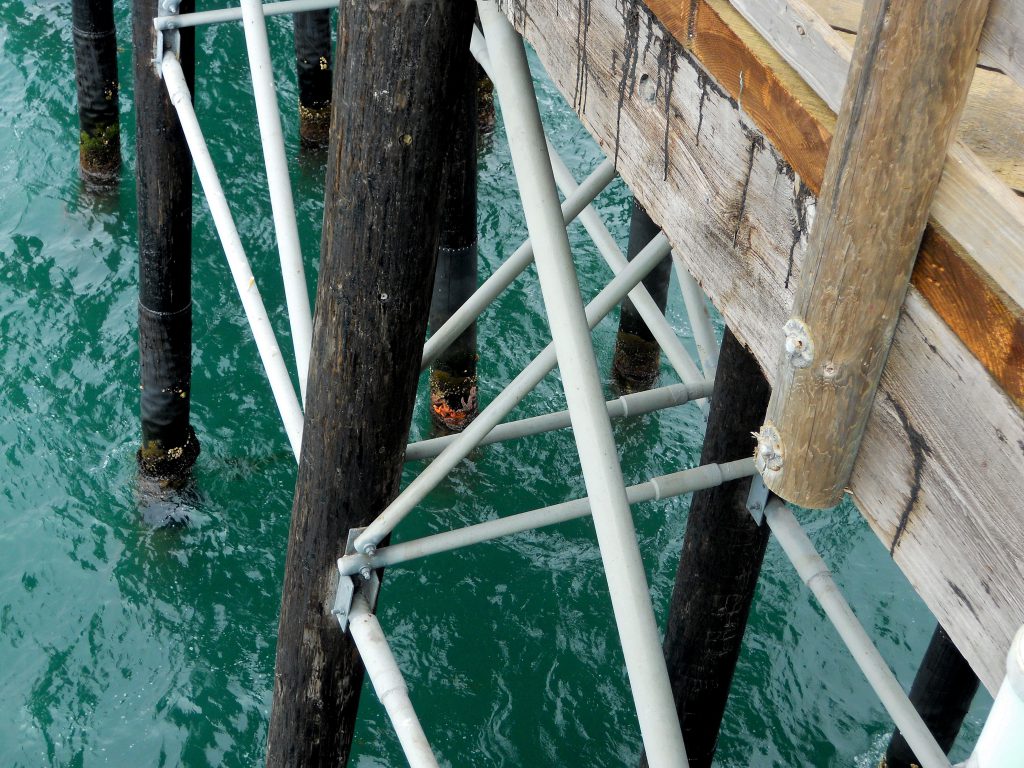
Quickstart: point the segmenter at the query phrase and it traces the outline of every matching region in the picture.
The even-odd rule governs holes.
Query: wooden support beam
[[[771,380],[777,351],[776,340],[792,301],[817,203],[811,181],[795,166],[822,174],[832,118],[830,109],[727,2],[649,0],[659,13],[634,0],[590,0],[582,17],[578,7],[556,0],[530,0],[525,16],[507,7],[555,82],[607,155],[617,156],[620,175],[672,240],[674,256],[697,278],[740,341],[751,350]],[[1006,651],[1023,615],[1024,509],[1006,502],[1017,497],[1024,470],[1024,416],[916,288],[910,288],[851,483],[854,500],[878,536],[989,689],[994,692],[1004,676]],[[1012,350],[1014,335],[1008,334],[1001,343]]]
[[[836,505],[844,495],[872,407],[946,155],[966,99],[977,58],[977,45],[989,0],[907,0],[894,5],[888,0],[867,0],[818,203],[819,213],[811,230],[806,259],[783,340],[771,402],[759,435],[756,463],[767,486],[779,496],[805,507],[825,508]]]
[[[309,149],[322,149],[328,146],[331,110],[332,70],[331,64],[333,40],[331,10],[321,10],[294,14],[294,37],[298,93],[299,130],[301,145]]]
[[[324,226],[303,442],[290,530],[282,598],[267,763],[271,768],[345,765],[350,750],[363,673],[355,645],[330,613],[337,581],[336,563],[351,528],[365,525],[397,495],[414,401],[439,233],[442,168],[453,111],[450,86],[469,65],[469,35],[474,5],[463,0],[387,1],[376,3],[342,3],[339,27],[345,30],[338,48],[332,108],[332,133],[328,156]]]
[[[72,0],[72,26],[79,118],[79,143],[80,171],[87,186],[106,187],[116,182],[121,168],[119,106],[119,85],[113,0]]]

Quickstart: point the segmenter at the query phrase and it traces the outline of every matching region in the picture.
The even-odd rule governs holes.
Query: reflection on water
[[[0,11],[0,417],[0,766],[252,766],[262,761],[273,682],[274,647],[295,466],[202,197],[195,203],[193,424],[204,447],[188,487],[172,493],[138,484],[135,197],[130,140],[120,189],[99,198],[84,193],[78,178],[69,4],[63,2],[13,0]],[[633,765],[640,743],[591,523],[585,519],[393,568],[381,599],[380,616],[442,764],[456,766]],[[869,765],[879,757],[891,724],[774,544],[768,554],[718,752],[722,766]],[[290,348],[251,90],[246,80],[241,28],[224,25],[201,31],[196,104],[282,349]],[[399,540],[554,503],[584,494],[571,435],[557,433],[475,451],[397,532]],[[902,681],[909,682],[933,621],[854,511],[806,515],[811,533]],[[486,404],[548,341],[543,308],[531,270],[480,322],[480,396]],[[624,472],[629,483],[694,464],[699,456],[700,420],[691,406],[616,424]],[[317,264],[322,211],[323,158],[298,154],[290,24],[280,17],[269,22],[304,247],[311,268]],[[503,133],[499,129],[481,160],[481,272],[484,277],[526,237]],[[658,615],[665,613],[686,516],[686,500],[637,505],[634,512]],[[548,82],[538,83],[548,125],[579,178],[596,166],[600,156]],[[364,695],[354,761],[360,767],[402,765],[396,739],[371,691]],[[126,0],[118,0],[124,137],[134,136]],[[591,297],[607,276],[578,226],[569,231],[583,268],[584,294]],[[597,201],[616,237],[625,238],[629,210],[627,192],[618,184]],[[564,408],[556,373],[525,400],[519,415]],[[614,318],[594,331],[601,365],[607,368],[616,331]],[[669,321],[685,335],[686,323],[674,289]],[[420,401],[412,436],[426,436],[431,423]],[[968,744],[977,732],[981,702],[969,719]]]

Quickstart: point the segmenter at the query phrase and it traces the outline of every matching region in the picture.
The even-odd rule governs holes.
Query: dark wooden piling
[[[332,35],[330,10],[321,10],[294,14],[294,37],[296,57],[299,104],[299,132],[302,146],[311,149],[327,148],[330,124],[332,80]]]
[[[79,117],[79,151],[81,176],[88,185],[109,186],[117,181],[121,167],[117,53],[113,0],[72,0],[72,25]]]
[[[191,295],[192,159],[165,87],[153,63],[156,36],[152,20],[157,14],[158,0],[132,0],[133,53],[136,117],[138,233],[139,249],[139,325],[142,443],[137,459],[143,474],[175,481],[183,478],[199,454],[199,445],[189,420],[190,407],[192,306]],[[181,30],[181,64],[191,88],[194,78],[194,30]],[[195,3],[189,0],[181,3],[181,13],[190,12]]]
[[[324,228],[303,444],[290,530],[277,649],[274,700],[269,729],[268,766],[339,766],[348,761],[363,672],[355,647],[330,613],[337,579],[336,563],[350,528],[365,525],[398,493],[431,296],[431,285],[439,236],[443,163],[454,113],[452,86],[467,67],[473,5],[460,0],[384,1],[377,4],[342,3],[333,98],[331,143],[328,152]]]
[[[439,246],[428,325],[432,331],[440,328],[477,288],[477,73],[475,67],[466,67],[464,76],[459,78],[459,92],[456,99],[456,115],[453,123],[445,170],[445,189]],[[436,425],[445,430],[455,432],[463,430],[477,413],[477,359],[476,326],[475,321],[433,362],[430,375],[431,414]]]
[[[948,754],[958,734],[979,686],[978,678],[955,645],[940,625],[937,625],[911,688],[910,699],[933,735],[941,749]],[[909,768],[920,764],[901,732],[896,728],[882,762],[882,768]]]
[[[769,536],[768,525],[757,526],[745,507],[751,480],[745,479],[696,493],[692,499],[679,566],[670,605],[664,648],[690,767],[711,767],[732,678]],[[724,334],[700,463],[723,462],[751,456],[756,445],[751,432],[759,425],[770,396],[770,388],[753,355],[742,346],[727,328]]]
[[[658,379],[660,364],[660,348],[651,332],[630,299],[626,297],[621,304],[620,321],[612,364],[613,379],[619,390],[627,393],[650,389]],[[660,228],[650,217],[640,203],[634,200],[630,224],[627,259],[631,260],[659,233]],[[667,258],[647,275],[643,283],[661,311],[665,310],[671,273],[671,257]]]

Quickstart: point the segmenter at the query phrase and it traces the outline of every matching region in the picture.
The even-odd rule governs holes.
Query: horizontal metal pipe
[[[581,498],[543,508],[492,520],[470,526],[380,548],[371,556],[359,553],[344,556],[337,562],[342,574],[355,576],[364,568],[377,569],[503,537],[584,517],[590,514],[589,498]],[[626,488],[627,500],[632,504],[675,497],[717,486],[725,482],[752,476],[755,472],[752,458],[719,464],[710,464],[658,477]]]
[[[438,768],[438,764],[410,700],[407,686],[381,627],[363,595],[357,592],[353,599],[349,617],[349,630],[378,698],[385,708],[392,723],[401,746],[411,768]]]
[[[425,369],[478,318],[481,313],[534,261],[534,247],[531,239],[527,239],[506,260],[426,342],[421,363],[421,371]],[[606,159],[587,178],[562,204],[561,208],[564,225],[568,226],[590,202],[602,192],[615,177],[616,173],[613,163]]]
[[[303,414],[254,277],[192,104],[190,92],[179,61],[172,52],[165,52],[162,62],[162,73],[171,101],[175,108],[226,257],[291,446],[297,461],[301,449]]]
[[[713,387],[712,382],[703,382],[691,386],[676,384],[622,396],[606,403],[609,417],[615,419],[631,416],[636,416],[680,405],[709,396]],[[571,426],[569,411],[560,411],[501,424],[495,427],[478,445],[486,445],[543,433]],[[415,442],[407,446],[405,462],[434,458],[459,436],[453,434]]]
[[[154,19],[154,24],[158,30],[169,30],[242,20],[242,12],[240,6],[168,16],[161,16]],[[336,8],[339,0],[283,0],[279,2],[266,3],[263,7],[265,16],[270,16]]]
[[[419,476],[415,478],[357,539],[356,548],[360,551],[375,546],[440,482],[455,465],[469,454],[480,442],[557,364],[554,344],[549,344],[477,417]],[[586,307],[589,327],[594,328],[618,303],[669,251],[668,239],[661,233],[618,275]]]
[[[868,681],[924,768],[950,768],[949,760],[937,743],[897,679],[863,628],[837,586],[829,570],[793,514],[779,498],[773,498],[766,507],[765,515],[773,533],[801,578],[813,593]]]

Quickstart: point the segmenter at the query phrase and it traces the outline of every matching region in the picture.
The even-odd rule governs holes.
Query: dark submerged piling
[[[199,444],[189,421],[190,406],[192,305],[191,297],[192,159],[166,89],[153,63],[156,37],[152,19],[157,15],[158,0],[132,0],[133,56],[137,126],[137,190],[139,258],[139,326],[142,444],[137,456],[141,473],[177,484],[183,480],[199,453]],[[194,80],[194,30],[181,30],[181,64],[191,88]],[[192,0],[181,3],[182,14],[195,8]]]
[[[757,525],[745,507],[751,480],[745,479],[693,494],[683,546],[670,605],[664,648],[690,767],[711,767],[731,682],[769,536],[768,524]],[[760,425],[771,391],[753,355],[740,344],[727,327],[723,340],[700,463],[723,462],[751,456],[756,445],[752,432]]]
[[[87,184],[102,187],[112,185],[117,181],[121,167],[117,55],[113,0],[72,0],[73,40],[79,115],[79,150],[81,175]]]
[[[342,3],[333,99],[331,144],[328,151],[324,229],[303,442],[288,547],[276,659],[274,701],[269,727],[268,766],[338,766],[348,760],[364,671],[354,645],[330,613],[337,581],[335,562],[351,528],[366,525],[397,494],[417,383],[439,235],[444,159],[454,112],[452,88],[467,67],[473,5],[462,0],[384,0],[379,4]]]
[[[952,747],[979,686],[978,678],[941,626],[937,625],[911,688],[909,698],[940,746],[947,754]],[[909,768],[920,764],[899,730],[895,729],[882,763],[883,768]]]
[[[455,117],[445,166],[445,190],[440,237],[429,319],[431,331],[438,330],[477,288],[477,76],[476,67],[466,67],[464,76],[459,78]],[[476,323],[474,322],[433,363],[430,375],[431,414],[436,425],[448,431],[461,431],[475,416],[478,410]]]
[[[299,132],[302,146],[309,149],[322,149],[328,146],[331,108],[332,72],[331,57],[332,35],[330,10],[319,10],[294,14],[294,33],[299,101]]]
[[[660,364],[660,348],[651,332],[630,299],[626,297],[621,303],[620,322],[612,364],[613,381],[620,391],[627,393],[650,389],[658,379]],[[641,204],[634,200],[630,224],[627,259],[631,260],[660,232],[660,228],[649,216]],[[661,311],[665,310],[671,271],[671,257],[668,257],[644,278],[643,283]]]

